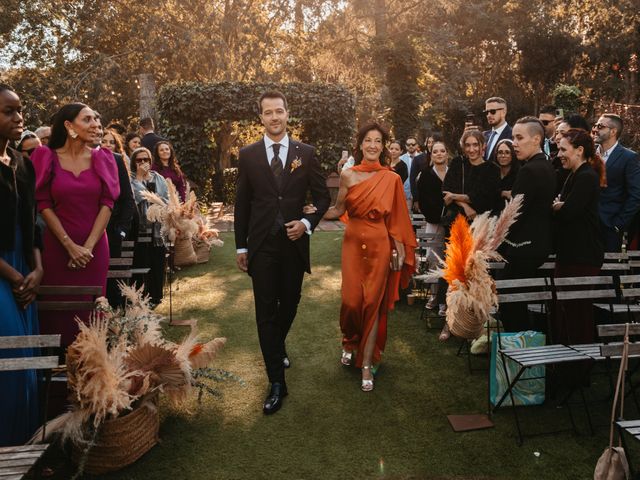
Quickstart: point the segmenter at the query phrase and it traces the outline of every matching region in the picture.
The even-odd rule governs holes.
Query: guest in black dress
[[[600,188],[606,186],[605,170],[603,162],[596,152],[593,141],[588,132],[572,128],[561,140],[559,146],[559,154],[563,167],[570,172],[561,193],[553,203],[556,257],[555,277],[590,276],[598,275],[604,258],[604,247],[601,236],[598,212],[598,204]],[[552,326],[552,339],[554,343],[571,344],[591,343],[595,340],[594,335],[595,327],[591,301],[587,300],[558,302]]]
[[[453,159],[450,164],[442,186],[444,202],[446,206],[443,222],[445,229],[445,234],[448,238],[450,225],[458,214],[462,214],[471,222],[476,215],[494,209],[499,197],[499,167],[494,163],[485,161],[483,157],[485,148],[485,138],[481,131],[469,130],[463,133],[460,144],[465,156],[460,156]],[[438,287],[438,302],[444,306],[447,287],[446,281],[440,280]],[[447,310],[440,308],[439,314],[445,314]]]
[[[400,142],[396,141],[392,141],[389,146],[388,150],[390,154],[390,165],[394,172],[395,172],[400,176],[403,183],[405,182],[409,174],[407,164],[399,158],[402,154],[402,148]]]
[[[512,199],[511,191],[520,166],[520,163],[516,156],[512,140],[508,139],[503,139],[497,143],[491,156],[491,160],[500,168],[500,176],[499,187],[500,197],[496,206],[493,211],[493,215],[499,215],[504,208],[507,201]]]
[[[596,152],[595,145],[590,135],[585,130],[571,129],[560,139],[558,156],[564,168],[570,172],[561,193],[553,203],[556,250],[556,260],[554,277],[597,276],[600,271],[604,256],[604,246],[601,235],[598,208],[600,189],[606,186],[606,176],[604,163]],[[588,299],[566,301],[556,301],[554,305],[551,326],[551,343],[558,343],[567,345],[591,343],[595,341],[595,323],[592,300]],[[556,375],[560,385],[567,385],[571,386],[588,384],[588,362],[579,362],[556,369]]]
[[[432,165],[425,165],[418,176],[416,184],[418,195],[417,199],[421,213],[425,216],[426,224],[425,233],[438,235],[442,237],[443,241],[432,247],[428,253],[429,266],[436,267],[436,254],[440,259],[444,258],[444,241],[445,229],[441,222],[445,206],[442,191],[442,184],[448,170],[449,155],[445,144],[441,141],[436,141],[431,146],[431,159]],[[435,308],[440,296],[436,294],[427,303],[426,308],[431,309]],[[439,337],[442,342],[449,338],[449,332],[446,322]],[[444,303],[440,309],[445,310]],[[439,282],[438,289],[442,288]]]

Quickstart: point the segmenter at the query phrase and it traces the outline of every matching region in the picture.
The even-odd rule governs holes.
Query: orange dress
[[[379,319],[377,336],[373,356],[373,364],[379,363],[386,344],[387,330],[387,314],[399,298],[399,285],[406,287],[414,270],[416,239],[411,223],[400,177],[388,168],[380,165],[361,165],[352,168],[356,171],[378,171],[373,176],[349,188],[345,200],[347,214],[341,219],[347,224],[344,236],[342,250],[342,302],[340,316],[340,324],[343,337],[342,344],[346,351],[357,351],[356,366],[362,368],[364,346],[376,319]],[[391,253],[394,246],[393,238],[404,244],[406,256],[402,271],[391,271],[390,266]]]

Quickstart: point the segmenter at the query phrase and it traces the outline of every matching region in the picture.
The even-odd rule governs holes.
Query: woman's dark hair
[[[103,134],[103,138],[108,134],[112,135],[115,141],[115,152],[120,154],[124,156],[125,155],[125,151],[123,147],[123,143],[121,135],[115,130],[111,128],[108,128],[104,130]]]
[[[500,167],[500,165],[497,160],[498,148],[502,145],[507,145],[511,153],[511,163],[510,165],[511,169],[519,169],[521,163],[518,161],[512,141],[508,139],[503,139],[498,142],[495,146],[491,155],[490,160],[494,163]]]
[[[607,187],[606,176],[606,168],[602,159],[596,150],[594,142],[588,131],[572,128],[565,134],[564,138],[575,148],[583,147],[584,152],[583,155],[587,161],[598,174],[600,187]]]
[[[164,141],[164,140],[156,143],[153,150],[153,164],[156,168],[160,169],[164,168],[162,162],[159,156],[159,147],[162,145],[167,145],[170,150],[170,156],[168,164],[169,168],[181,177],[183,175],[178,163],[173,146],[169,141]]]
[[[563,121],[569,125],[571,129],[580,129],[589,132],[591,129],[589,124],[585,118],[578,114],[573,114],[564,118]]]
[[[392,144],[396,144],[400,147],[400,151],[403,152],[404,152],[404,150],[402,146],[402,143],[398,140],[394,140],[396,139],[389,141],[389,148]]]
[[[123,146],[126,154],[130,156],[133,150],[130,149],[129,144],[130,141],[135,138],[139,138],[141,139],[140,135],[136,132],[130,132],[126,134],[126,135]]]
[[[88,108],[88,106],[82,103],[69,103],[60,108],[53,116],[51,122],[51,134],[48,147],[54,150],[60,148],[65,145],[68,134],[67,130],[64,124],[65,121],[73,122],[78,115],[84,108]]]
[[[147,148],[143,147],[139,147],[132,151],[132,152],[130,156],[130,162],[129,160],[130,169],[130,173],[131,171],[134,175],[137,171],[137,167],[136,160],[139,154],[143,153],[147,153],[150,159],[152,159],[153,158],[151,153]]]
[[[386,146],[390,137],[387,129],[377,122],[369,122],[359,129],[356,135],[356,146],[353,155],[355,162],[355,166],[361,163],[363,158],[363,154],[360,148],[362,145],[367,134],[371,131],[378,131],[382,136],[382,146],[383,148],[379,158],[380,164],[386,166],[389,164],[389,154]]]

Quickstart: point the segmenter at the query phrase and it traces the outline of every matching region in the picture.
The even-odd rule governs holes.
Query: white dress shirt
[[[492,151],[500,136],[506,127],[508,122],[504,122],[502,126],[497,128],[498,129],[492,129],[492,131],[496,133],[491,136],[490,138],[490,142],[487,146],[487,159],[491,155]]]
[[[619,142],[616,142],[614,145],[607,150],[602,153],[602,158],[604,163],[605,162],[606,163],[609,157],[613,151],[618,145]]]

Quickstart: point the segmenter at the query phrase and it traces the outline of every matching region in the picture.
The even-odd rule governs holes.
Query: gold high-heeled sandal
[[[361,390],[364,392],[369,392],[373,390],[374,388],[374,382],[373,378],[367,379],[362,378]],[[368,366],[363,366],[362,369],[365,370],[370,370],[371,372],[371,367],[370,365]],[[373,373],[372,372],[372,377],[373,377]]]

